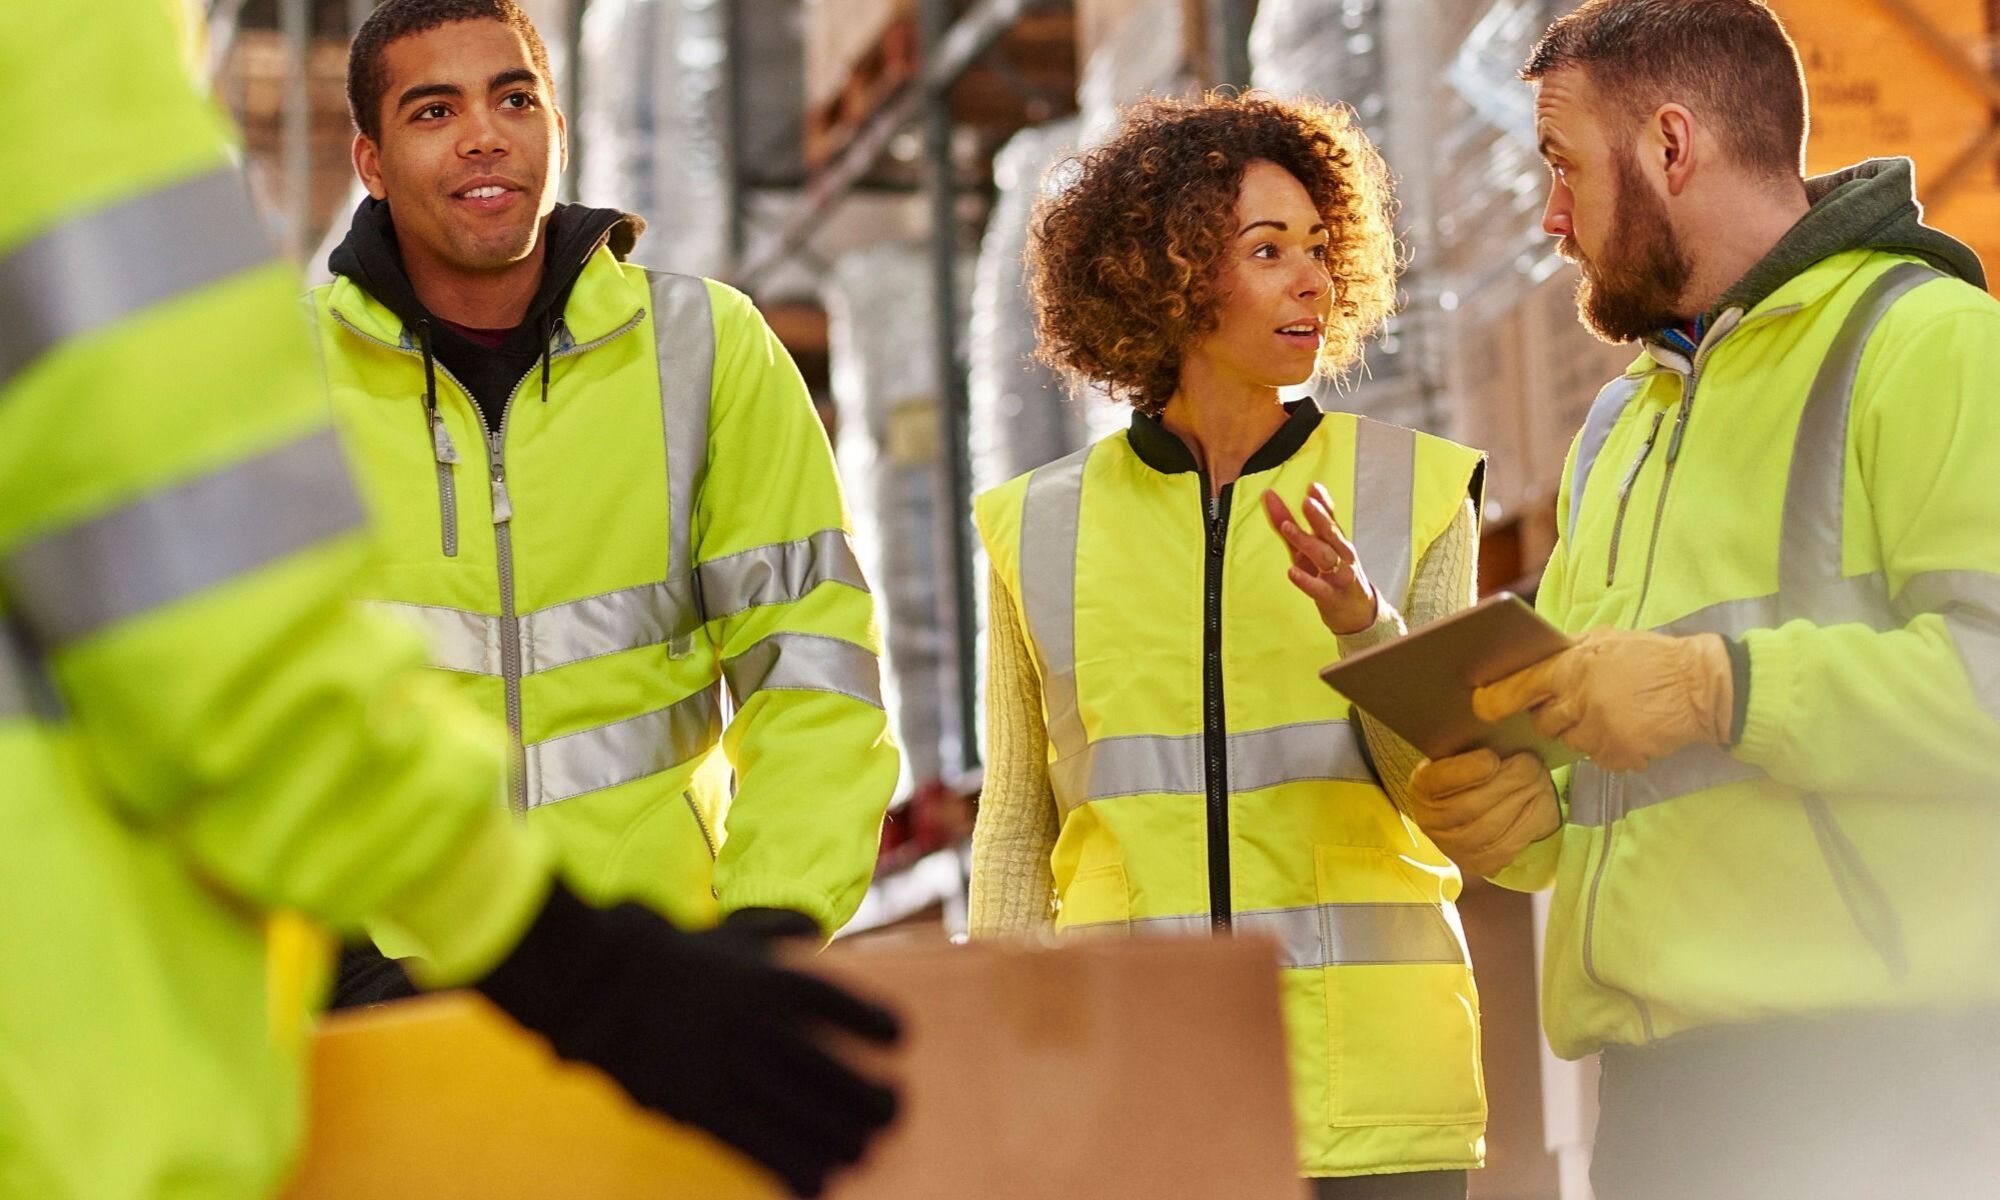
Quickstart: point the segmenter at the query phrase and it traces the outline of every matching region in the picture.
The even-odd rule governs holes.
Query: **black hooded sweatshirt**
[[[426,309],[410,282],[403,264],[388,202],[366,197],[355,212],[347,235],[331,254],[327,265],[334,274],[347,278],[402,319],[412,341],[470,391],[489,431],[498,431],[507,399],[539,365],[546,395],[548,351],[577,277],[598,248],[607,244],[622,261],[646,226],[642,218],[616,210],[568,204],[555,207],[542,234],[545,251],[543,276],[524,317],[497,349],[469,340]]]

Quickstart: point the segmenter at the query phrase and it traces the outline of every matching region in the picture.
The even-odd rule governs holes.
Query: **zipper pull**
[[[1655,445],[1666,415],[1665,409],[1655,414],[1649,433],[1639,452],[1630,465],[1621,483],[1618,494],[1621,504],[1627,500],[1641,470]]]
[[[1676,420],[1669,442],[1666,461],[1669,465],[1675,463],[1682,445],[1691,410],[1691,396],[1683,401],[1676,415]]]
[[[435,461],[440,464],[453,465],[459,461],[459,457],[440,413],[434,409],[429,413],[433,439]]]
[[[510,521],[512,513],[511,502],[505,481],[502,448],[498,434],[489,436],[489,463],[490,467],[492,520],[497,525]]]

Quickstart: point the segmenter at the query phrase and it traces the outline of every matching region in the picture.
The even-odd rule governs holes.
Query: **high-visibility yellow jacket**
[[[1738,636],[1749,651],[1749,690],[1740,745],[1690,748],[1637,773],[1612,774],[1584,762],[1566,778],[1566,824],[1497,876],[1512,887],[1556,886],[1544,965],[1544,1021],[1554,1049],[1573,1058],[1608,1044],[1646,1044],[1692,1028],[1795,1014],[2000,999],[2000,908],[1991,895],[1991,859],[2000,846],[2000,466],[2000,304],[1902,253],[1856,247],[1818,259],[1752,305],[1726,307],[1692,357],[1655,345],[1602,393],[1572,452],[1559,499],[1560,541],[1541,588],[1539,610],[1568,632],[1602,626]]]
[[[229,165],[226,122],[191,84],[169,7],[155,0],[0,6],[0,88],[15,122],[0,148],[0,508],[0,1132],[0,1196],[53,1200],[262,1197],[276,1185],[298,1130],[298,1058],[325,943],[296,913],[345,930],[373,917],[397,929],[452,983],[485,972],[526,926],[546,887],[546,855],[488,802],[504,771],[499,732],[421,674],[418,641],[348,602],[365,560],[359,507],[336,449],[308,342],[296,326],[296,276],[260,240],[244,181]]]
[[[899,764],[880,699],[876,614],[850,546],[849,524],[826,438],[795,366],[747,298],[718,282],[643,271],[600,247],[578,276],[547,351],[550,387],[521,387],[491,436],[466,389],[439,369],[434,414],[427,415],[427,373],[417,338],[394,313],[345,276],[312,293],[334,413],[380,535],[382,564],[364,595],[425,629],[442,676],[511,729],[518,747],[510,803],[553,837],[570,882],[593,900],[642,899],[688,925],[744,908],[790,909],[812,917],[829,935],[851,916],[867,887]]]
[[[1469,1167],[1481,1161],[1485,1113],[1476,994],[1454,902],[1461,884],[1456,870],[1394,806],[1372,776],[1348,702],[1321,683],[1314,669],[1339,653],[1310,602],[1285,583],[1288,551],[1266,526],[1256,496],[1270,486],[1296,501],[1314,481],[1326,484],[1378,586],[1399,605],[1418,560],[1464,504],[1481,456],[1455,444],[1344,414],[1323,414],[1304,403],[1216,501],[1184,445],[1150,419],[980,496],[975,511],[992,564],[1026,632],[1040,678],[1061,831],[1052,858],[1059,930],[1261,933],[1277,940],[1303,1171],[1319,1176]]]

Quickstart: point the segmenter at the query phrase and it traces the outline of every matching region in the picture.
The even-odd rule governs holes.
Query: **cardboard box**
[[[1771,0],[1798,46],[1806,71],[1811,121],[1807,152],[1808,173],[1824,173],[1872,157],[1899,155],[1914,159],[1927,222],[1972,245],[1992,271],[2000,267],[2000,142],[1983,141],[2000,125],[2000,105],[1955,65],[1940,40],[1956,50],[1956,58],[1994,78],[2000,57],[2000,8],[1967,0],[1906,0],[1910,17],[1879,0]]]
[[[907,1042],[889,1066],[904,1088],[905,1116],[859,1171],[834,1187],[834,1200],[1044,1200],[1048,1198],[1301,1200],[1284,1064],[1274,949],[1262,940],[1142,939],[1045,948],[996,945],[829,951],[815,967],[895,1005],[906,1016]],[[689,1197],[701,1200],[773,1200],[781,1194],[763,1174],[703,1135],[642,1113],[596,1070],[564,1064],[474,996],[434,997],[329,1019],[317,1042],[308,1144],[288,1200],[393,1200]]]
[[[898,21],[916,19],[916,0],[809,0],[805,8],[805,104],[810,113],[834,99],[848,84],[854,69]]]

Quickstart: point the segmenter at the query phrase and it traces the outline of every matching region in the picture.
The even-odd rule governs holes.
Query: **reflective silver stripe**
[[[1779,573],[1779,594],[1789,597],[1842,578],[1843,523],[1849,419],[1856,380],[1868,340],[1892,304],[1910,290],[1941,275],[1929,268],[1907,263],[1890,268],[1865,291],[1834,338],[1814,380],[1798,425],[1784,504]]]
[[[363,518],[332,430],[322,430],[274,451],[231,463],[204,476],[144,496],[123,507],[32,542],[0,562],[0,579],[17,602],[24,625],[45,646],[59,645],[181,599],[358,527]]]
[[[1102,738],[1088,744],[1082,754],[1059,760],[1050,767],[1051,786],[1066,812],[1084,803],[1130,795],[1152,794],[1199,795],[1205,791],[1203,739],[1200,733],[1174,736],[1134,735]],[[1374,783],[1353,726],[1344,720],[1285,725],[1228,736],[1229,791],[1245,793],[1290,783],[1328,781]]]
[[[1644,386],[1647,376],[1620,376],[1601,389],[1591,406],[1579,437],[1571,472],[1569,502],[1566,525],[1566,540],[1574,546],[1581,502],[1594,465],[1619,417]]]
[[[694,552],[695,512],[707,470],[714,346],[713,318],[706,285],[700,278],[650,271],[647,275],[652,302],[669,492],[668,566],[665,583],[672,606],[669,614],[673,639],[689,636],[704,623],[695,573]]]
[[[1470,958],[1454,910],[1423,903],[1353,903],[1242,911],[1234,915],[1234,929],[1241,935],[1271,937],[1278,945],[1280,966],[1292,969],[1315,969],[1331,966],[1467,964]],[[1206,936],[1213,928],[1206,912],[1069,926],[1068,933],[1127,932],[1142,936]]]
[[[1908,614],[1931,613],[1942,614],[1975,695],[1988,715],[2000,722],[2000,574],[1966,570],[1926,572],[1912,577],[1897,598],[1898,607]]]
[[[1035,470],[1026,484],[1021,523],[1019,576],[1023,611],[1040,672],[1047,713],[1046,730],[1059,760],[1083,754],[1088,740],[1080,715],[1075,674],[1075,583],[1082,482],[1091,446]]]
[[[673,705],[628,719],[523,747],[526,807],[535,808],[659,773],[694,759],[719,743],[722,714],[714,685]]]
[[[822,583],[833,582],[863,591],[868,590],[846,531],[830,528],[797,541],[767,545],[703,562],[697,568],[700,596],[708,620],[721,620],[758,606],[797,601]]]
[[[15,644],[14,630],[4,616],[0,616],[0,722],[22,719],[33,715],[35,711],[29,688],[28,667],[21,651]]]
[[[1348,532],[1370,580],[1399,611],[1406,604],[1412,569],[1411,547],[1414,503],[1416,434],[1409,429],[1359,417],[1356,430],[1354,492],[1355,512],[1346,515]]]
[[[1734,759],[1724,748],[1695,744],[1653,763],[1644,772],[1613,774],[1586,760],[1576,763],[1571,777],[1568,819],[1574,825],[1599,826],[1641,809],[1709,789],[1765,778],[1764,771]]]
[[[1905,623],[1889,600],[1886,576],[1879,572],[1843,578],[1806,589],[1795,595],[1770,594],[1714,603],[1658,627],[1658,632],[1681,636],[1712,632],[1735,638],[1755,629],[1774,628],[1788,620],[1803,618],[1821,625],[1860,623],[1880,631],[1898,627]]]
[[[546,607],[519,617],[523,674],[531,674],[609,654],[667,642],[678,632],[674,623],[678,615],[669,588],[663,582],[632,587]]]
[[[878,658],[867,648],[839,638],[804,633],[781,633],[767,636],[723,664],[723,672],[737,708],[741,709],[756,692],[767,690],[798,690],[828,692],[850,697],[877,708],[882,707]]]
[[[381,600],[364,600],[363,606],[417,627],[427,639],[430,666],[460,673],[497,676],[501,673],[499,617],[442,606],[432,606]]]
[[[17,374],[62,342],[94,332],[165,300],[272,261],[276,254],[263,238],[242,176],[235,169],[221,169],[73,218],[0,257],[0,311],[8,315],[0,327],[0,392]]]

